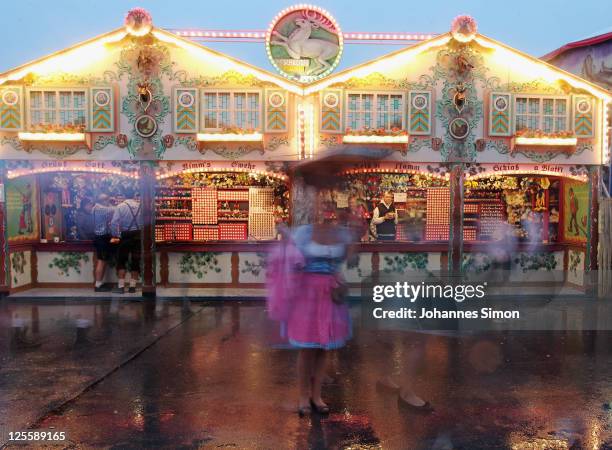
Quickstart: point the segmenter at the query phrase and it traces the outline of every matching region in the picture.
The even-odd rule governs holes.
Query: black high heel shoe
[[[299,406],[297,410],[299,417],[302,418],[306,416],[311,414],[312,411],[311,406]]]
[[[310,402],[312,410],[321,415],[328,415],[330,411],[329,407],[327,406],[320,406],[315,403],[311,398]]]

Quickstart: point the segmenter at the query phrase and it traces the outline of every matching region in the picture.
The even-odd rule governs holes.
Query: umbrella
[[[336,184],[338,173],[344,169],[348,168],[353,164],[368,161],[375,161],[385,159],[395,151],[384,147],[367,146],[369,147],[346,145],[342,145],[320,153],[316,158],[303,161],[294,166],[293,171],[294,175],[302,177],[305,183],[311,185],[319,187],[328,187]]]

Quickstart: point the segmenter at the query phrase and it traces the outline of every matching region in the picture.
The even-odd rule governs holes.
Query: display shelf
[[[156,220],[165,220],[184,221],[190,221],[193,219],[190,217],[170,217],[158,216],[157,215]]]
[[[191,197],[155,197],[155,200],[166,201],[190,201],[192,200]]]

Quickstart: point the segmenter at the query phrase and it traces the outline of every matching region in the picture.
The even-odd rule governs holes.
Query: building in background
[[[609,30],[578,41],[569,43],[543,56],[542,59],[569,72],[576,74],[612,92],[612,31]],[[608,113],[608,143],[612,146],[612,108]],[[603,174],[608,178],[607,182],[608,190],[612,192],[612,178],[609,170]]]
[[[333,174],[338,183],[327,199],[344,211],[353,204],[366,221],[385,191],[393,191],[398,220],[395,241],[388,243],[364,237],[357,266],[345,269],[345,277],[356,288],[364,278],[413,270],[485,273],[493,267],[492,242],[516,241],[504,259],[517,275],[534,274],[533,283],[554,270],[562,275],[556,282],[585,288],[588,271],[597,266],[597,193],[601,166],[610,162],[603,124],[610,94],[599,85],[561,70],[478,33],[475,20],[465,15],[454,20],[450,31],[344,71],[334,72],[343,51],[343,35],[335,19],[319,8],[301,5],[280,12],[268,30],[265,50],[279,74],[268,72],[154,26],[146,10],[131,10],[122,28],[0,74],[0,173],[5,193],[0,233],[0,290],[11,293],[34,288],[93,287],[94,246],[78,232],[84,204],[104,193],[118,203],[134,186],[140,192],[143,220],[142,293],[246,296],[263,294],[266,251],[277,237],[274,225],[302,207],[299,185],[291,179],[291,166],[327,151],[379,150],[381,159],[357,161]]]

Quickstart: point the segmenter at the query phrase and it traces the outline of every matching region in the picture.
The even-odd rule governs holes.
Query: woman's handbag
[[[331,295],[333,303],[338,304],[343,304],[345,301],[348,294],[348,286],[346,282],[340,275],[336,275],[335,279],[336,281],[336,286],[332,288]]]

